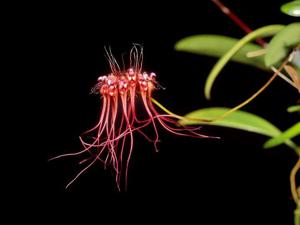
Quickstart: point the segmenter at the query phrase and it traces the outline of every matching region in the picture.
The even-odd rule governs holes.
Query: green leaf
[[[265,57],[265,65],[268,67],[278,64],[282,60],[288,56],[288,54],[292,47],[296,46],[296,45],[300,44],[300,22],[296,22],[298,23],[293,23],[288,25],[274,36],[271,40],[267,48],[267,51]]]
[[[182,51],[197,54],[210,56],[215,57],[221,57],[233,47],[239,40],[239,39],[229,37],[220,35],[196,35],[188,37],[181,40],[176,43],[175,48],[178,51]],[[254,66],[261,69],[267,69],[264,64],[264,60],[263,56],[261,56],[250,58],[246,56],[247,53],[257,51],[263,49],[259,45],[248,43],[241,48],[231,59],[233,61],[249,65]]]
[[[260,38],[271,36],[277,33],[285,27],[284,25],[270,25],[258,29],[248,34],[237,42],[226,54],[221,57],[212,69],[210,73],[207,78],[205,85],[205,95],[207,99],[211,99],[211,89],[214,82],[220,72],[230,59],[245,45],[253,40]]]
[[[264,145],[265,148],[269,148],[274,147],[278,145],[282,144],[288,140],[293,138],[299,135],[300,135],[300,122],[297,123],[288,129],[277,136],[274,137],[268,140]]]
[[[291,113],[296,112],[300,113],[300,105],[296,105],[288,107],[287,111]]]
[[[286,14],[291,16],[300,17],[300,1],[291,1],[293,2],[289,2],[282,5],[280,9],[281,9],[282,12]]]
[[[213,120],[219,117],[231,109],[220,107],[213,107],[211,108],[206,108],[194,111],[184,116],[184,119],[179,120],[179,124],[184,125],[197,125],[195,124],[206,125],[219,126],[240,129],[245,131],[252,132],[260,134],[271,137],[275,137],[281,134],[281,131],[275,126],[271,123],[264,119],[258,116],[244,111],[238,110],[233,112],[224,118],[219,120],[218,119],[212,122],[204,122],[201,120]],[[296,146],[293,142],[289,141],[285,143],[295,150]]]
[[[187,120],[180,120],[179,123],[183,125],[205,124],[209,125],[229,127],[257,133],[272,137],[278,136],[282,132],[278,128],[266,120],[258,116],[244,111],[238,110],[230,114],[221,120],[217,120],[213,122],[203,122],[196,119],[203,119],[212,120],[222,115],[230,109],[222,107],[212,107],[210,108],[206,108],[194,111],[184,116]]]

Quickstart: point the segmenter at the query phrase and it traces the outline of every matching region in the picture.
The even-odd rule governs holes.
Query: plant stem
[[[293,199],[294,200],[296,204],[299,204],[300,198],[297,192],[296,175],[300,168],[300,156],[297,162],[293,168],[290,174],[290,181],[291,191]]]
[[[211,94],[210,94],[212,86],[215,80],[219,73],[230,59],[246,44],[257,38],[263,37],[272,36],[277,33],[285,27],[286,26],[274,24],[276,25],[270,25],[259,28],[243,37],[228,51],[220,58],[212,69],[210,73],[207,78],[204,89],[206,98],[210,100]]]
[[[153,98],[151,98],[151,101],[155,104],[165,112],[168,114],[173,116],[178,119],[185,119],[185,118],[172,112],[165,107],[163,105]]]
[[[241,108],[246,105],[254,99],[267,88],[278,75],[278,74],[284,67],[288,62],[288,59],[286,59],[278,69],[279,70],[276,70],[272,77],[256,92],[250,97],[246,100],[240,104],[231,109],[219,117],[218,117],[213,120],[219,120],[224,118],[233,112],[240,109]]]
[[[243,30],[247,33],[247,34],[252,32],[252,29],[245,23],[231,10],[227,7],[219,0],[212,0],[212,2],[216,4],[222,12],[226,15],[236,24]],[[267,46],[266,45],[266,42],[262,39],[256,39],[256,42],[263,47]]]
[[[151,101],[165,112],[170,115],[180,120],[192,121],[207,122],[213,122],[213,120],[208,119],[194,118],[188,117],[184,117],[174,113],[169,110],[156,100],[153,98],[151,98]]]

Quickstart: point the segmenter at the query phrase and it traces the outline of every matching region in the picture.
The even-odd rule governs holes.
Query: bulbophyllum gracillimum
[[[79,138],[83,148],[81,151],[60,155],[51,159],[55,159],[70,156],[80,156],[85,158],[81,159],[80,164],[84,166],[80,172],[68,183],[67,187],[71,184],[81,175],[96,163],[104,164],[104,168],[111,167],[115,175],[115,180],[118,190],[122,190],[127,188],[128,170],[131,156],[134,149],[134,137],[137,132],[149,142],[154,144],[154,150],[158,151],[157,144],[159,140],[158,127],[160,125],[167,131],[174,135],[194,137],[195,138],[207,138],[208,136],[198,133],[199,127],[179,126],[177,122],[178,117],[173,114],[159,113],[152,101],[152,92],[160,87],[156,79],[156,73],[143,71],[143,51],[142,47],[138,45],[134,45],[130,52],[129,68],[125,70],[121,70],[116,60],[113,56],[110,50],[106,52],[111,71],[106,75],[99,76],[96,84],[92,89],[92,93],[97,93],[102,100],[102,104],[98,123],[92,128],[83,133]],[[149,126],[154,129],[151,135],[148,128],[146,133],[145,128]]]

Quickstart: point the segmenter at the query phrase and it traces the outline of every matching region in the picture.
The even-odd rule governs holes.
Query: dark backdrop
[[[161,222],[161,215],[165,219],[183,219],[183,224],[189,224],[188,219],[200,224],[241,224],[246,221],[258,224],[291,224],[293,205],[289,189],[289,173],[295,160],[292,150],[284,146],[268,150],[261,149],[266,137],[237,130],[213,127],[202,127],[202,133],[219,136],[221,140],[181,138],[160,130],[160,153],[155,153],[151,144],[138,137],[130,165],[128,192],[119,193],[116,189],[110,172],[97,165],[66,190],[65,185],[79,170],[76,160],[68,159],[48,162],[49,157],[80,149],[78,136],[97,121],[100,104],[99,96],[88,94],[98,76],[110,72],[104,54],[104,46],[111,46],[116,57],[130,50],[133,42],[144,45],[144,66],[146,70],[157,72],[159,82],[167,89],[157,91],[154,96],[172,111],[182,115],[193,110],[210,106],[234,106],[248,97],[268,80],[270,75],[250,67],[232,63],[223,70],[214,87],[212,102],[203,98],[203,88],[206,77],[216,60],[208,57],[176,52],[173,47],[177,40],[190,35],[210,33],[227,35],[239,38],[245,34],[208,0],[195,2],[159,3],[151,2],[95,3],[45,4],[33,6],[26,16],[26,23],[20,17],[21,31],[25,36],[21,44],[26,45],[26,65],[31,71],[27,77],[29,98],[19,99],[26,116],[26,128],[20,131],[25,140],[18,149],[17,168],[11,179],[17,201],[11,209],[29,210],[26,216],[31,219],[38,219],[37,215],[42,215],[41,220],[55,219],[59,221],[64,217],[68,220],[81,216],[101,222],[105,219],[138,219],[142,225],[152,218],[156,223]],[[278,78],[266,91],[244,109],[266,118],[282,129],[288,128],[298,118],[287,113],[285,108],[295,103],[298,97],[297,93],[284,82]],[[279,5],[285,1],[274,1],[266,3],[262,1],[223,1],[254,29],[268,24],[289,23],[295,20],[279,12]]]

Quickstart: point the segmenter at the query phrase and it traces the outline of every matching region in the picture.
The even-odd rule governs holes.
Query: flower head
[[[160,114],[152,103],[152,94],[154,90],[158,89],[159,85],[156,80],[156,74],[152,72],[147,72],[142,70],[143,54],[143,48],[135,44],[130,53],[130,67],[126,70],[121,70],[116,60],[112,55],[110,51],[106,51],[111,70],[109,74],[98,77],[96,85],[92,89],[92,93],[98,93],[102,101],[102,105],[98,123],[92,128],[81,135],[80,139],[83,149],[78,152],[61,155],[54,158],[69,156],[87,155],[80,163],[86,165],[67,186],[74,182],[80,175],[97,162],[102,163],[105,168],[109,166],[113,169],[115,176],[115,181],[119,190],[127,187],[127,179],[129,163],[134,147],[134,133],[140,133],[147,140],[153,144],[156,151],[159,138],[157,126],[159,125],[172,134],[199,138],[208,137],[197,133],[198,128],[192,127],[179,127],[177,123],[177,119],[174,115],[166,114]],[[153,127],[153,135],[145,134],[145,128],[149,126]],[[137,106],[137,101],[142,103]]]

